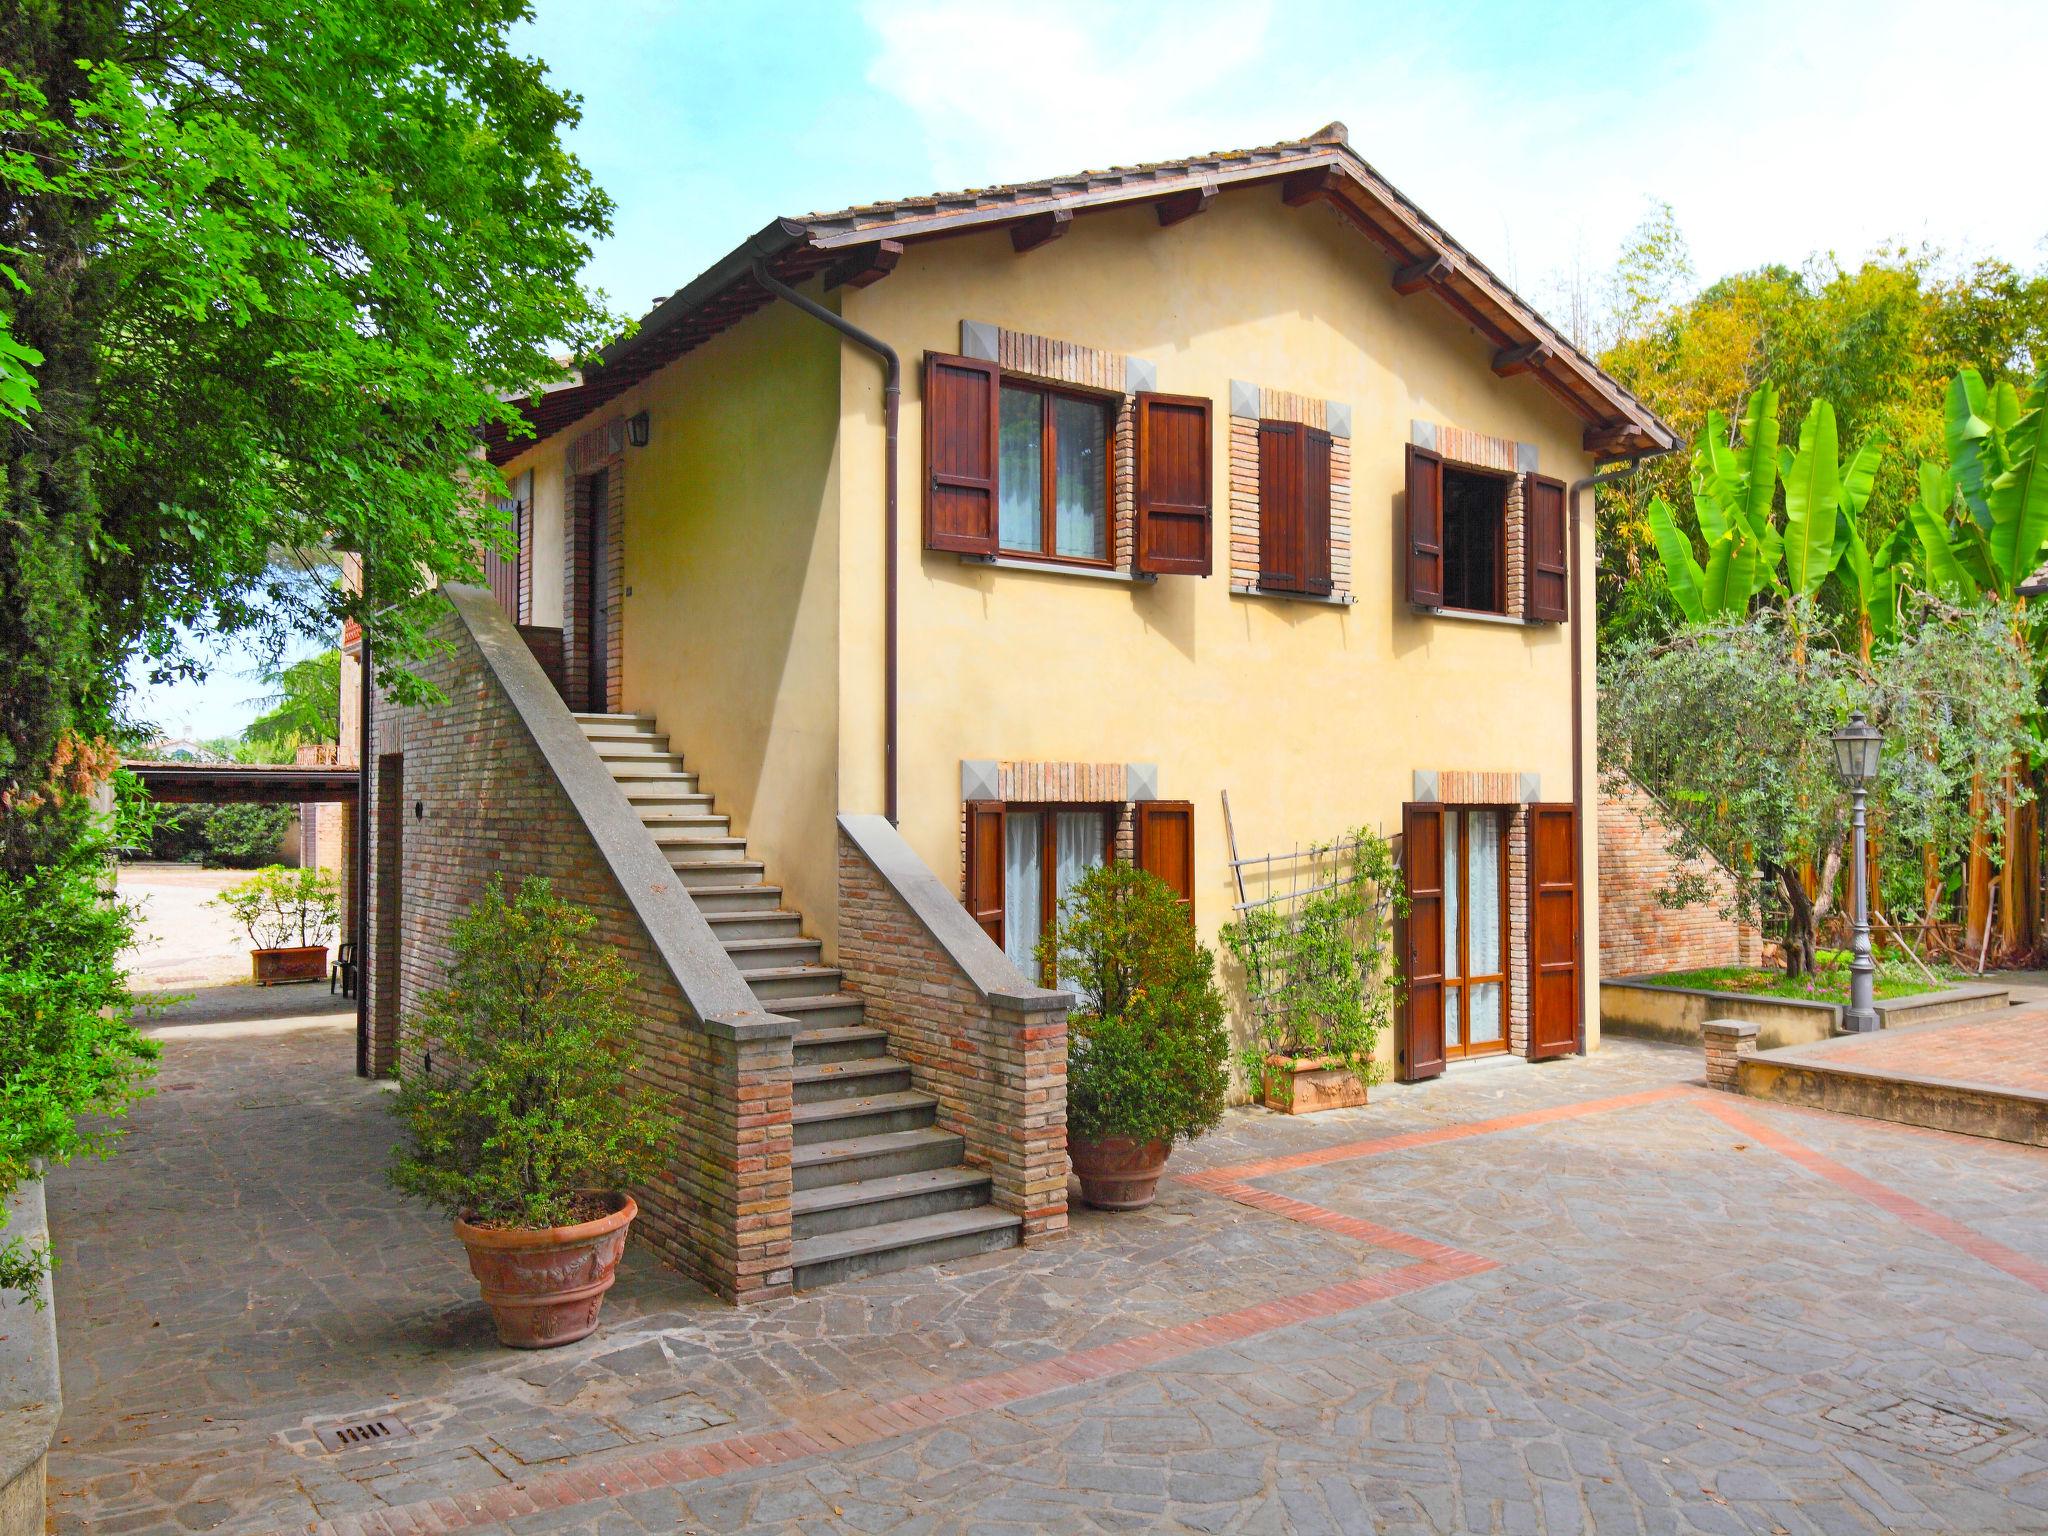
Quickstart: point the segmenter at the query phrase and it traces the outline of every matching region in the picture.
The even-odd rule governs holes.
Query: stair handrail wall
[[[1068,992],[1040,987],[1024,977],[885,816],[839,815],[839,931],[837,963],[863,1001],[868,1022],[888,1031],[891,1052],[910,1067],[914,1087],[938,1100],[938,1123],[966,1140],[968,1161],[991,1171],[993,1204],[1022,1217],[1026,1243],[1059,1235],[1067,1227],[1066,1084],[1067,1021],[1074,999]]]

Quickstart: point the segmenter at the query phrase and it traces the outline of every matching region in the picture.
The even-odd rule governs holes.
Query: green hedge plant
[[[1225,1106],[1229,1042],[1223,998],[1214,980],[1214,956],[1198,939],[1175,893],[1154,875],[1124,864],[1110,864],[1085,873],[1059,905],[1057,919],[1040,944],[1041,969],[1078,995],[1070,1021],[1066,1119],[1070,1133],[1095,1140],[1116,1136],[1169,1143],[1196,1137],[1217,1126]]]
[[[295,869],[272,865],[224,888],[209,904],[224,909],[245,929],[255,949],[307,947],[329,943],[340,926],[339,886],[333,872],[316,868]]]
[[[474,1224],[535,1229],[570,1225],[605,1213],[590,1197],[622,1190],[651,1176],[679,1128],[642,1075],[625,998],[630,977],[615,952],[590,937],[593,919],[586,911],[553,895],[546,879],[529,876],[509,901],[495,880],[451,930],[451,976],[406,1024],[406,1051],[394,1108],[409,1134],[390,1175],[396,1186]]]

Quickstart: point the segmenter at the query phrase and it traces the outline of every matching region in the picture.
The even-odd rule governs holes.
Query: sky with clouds
[[[571,145],[617,202],[614,236],[592,255],[589,278],[636,315],[777,215],[1296,138],[1335,118],[1348,125],[1354,148],[1539,307],[1576,267],[1599,275],[1654,200],[1672,204],[1703,281],[1762,263],[1831,253],[1848,264],[1882,246],[1933,244],[1957,259],[1993,254],[2032,269],[2048,262],[2048,200],[2025,143],[2039,143],[2040,61],[2048,56],[2048,4],[1768,3],[1625,3],[1338,4],[1327,0],[1185,0],[1173,7],[1108,0],[792,0],[774,6],[673,0],[540,0],[514,41],[585,102]],[[182,735],[236,730],[262,690],[228,657],[209,682],[149,694],[143,712]]]

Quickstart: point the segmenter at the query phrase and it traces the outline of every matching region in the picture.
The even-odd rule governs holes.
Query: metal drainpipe
[[[357,1076],[371,1076],[369,999],[370,953],[368,913],[370,842],[370,805],[372,728],[371,645],[367,631],[359,629],[359,771],[356,822],[354,927],[357,995]]]
[[[900,361],[894,348],[776,278],[758,261],[752,268],[753,279],[771,294],[819,320],[878,356],[884,367],[885,482],[884,503],[885,573],[885,668],[884,815],[892,826],[898,823],[898,536],[898,438],[900,395]]]
[[[1583,606],[1574,591],[1570,605],[1572,772],[1572,801],[1579,824],[1578,830],[1582,845],[1587,832],[1584,803],[1583,720],[1583,652],[1580,638]],[[1625,481],[1638,473],[1645,459],[1659,455],[1643,454],[1630,458],[1622,468],[1600,471],[1572,482],[1566,494],[1571,516],[1571,539],[1570,568],[1575,582],[1583,570],[1580,505],[1581,493],[1596,487]],[[1586,969],[1583,952],[1576,970],[1576,1054],[1586,1055]],[[1579,897],[1582,909],[1589,882],[1581,880]]]

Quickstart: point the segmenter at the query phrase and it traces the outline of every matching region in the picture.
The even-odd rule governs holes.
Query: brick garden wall
[[[634,1234],[684,1273],[740,1302],[786,1293],[790,1289],[791,1051],[788,1037],[753,1041],[728,1038],[700,1025],[667,965],[462,618],[451,608],[433,636],[447,647],[419,669],[446,697],[438,707],[397,708],[380,700],[374,725],[375,753],[395,768],[399,795],[374,794],[372,821],[402,844],[402,896],[396,911],[373,911],[374,929],[389,940],[373,953],[375,1062],[386,1073],[398,1058],[398,1023],[447,977],[449,928],[495,874],[511,887],[529,873],[548,877],[556,893],[585,907],[632,974],[628,1005],[638,1020],[643,1071],[682,1119],[665,1171],[634,1194],[642,1209]],[[372,869],[373,910],[383,887]],[[421,1069],[407,1049],[402,1070]]]
[[[1599,797],[1598,852],[1601,975],[1609,979],[1756,962],[1761,951],[1757,930],[1720,915],[1733,895],[1732,878],[1724,867],[1707,861],[1696,866],[1716,893],[1710,901],[1673,910],[1659,905],[1655,894],[1670,885],[1679,865],[1667,851],[1671,830],[1652,797],[1631,783],[1618,795],[1603,784]]]

